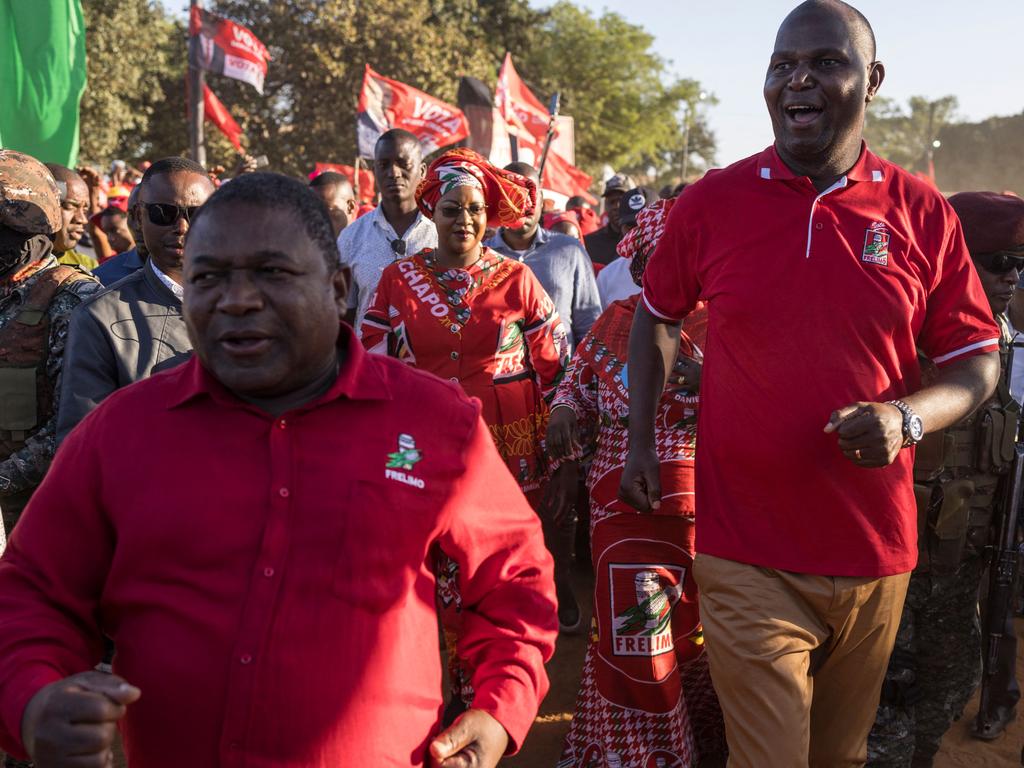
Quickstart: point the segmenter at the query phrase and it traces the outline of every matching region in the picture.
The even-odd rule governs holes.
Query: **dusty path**
[[[567,732],[572,713],[586,646],[585,635],[572,637],[561,636],[556,654],[548,669],[551,680],[551,691],[542,706],[541,712],[520,754],[500,763],[511,768],[554,768],[561,752],[562,740]],[[1024,745],[1024,718],[1019,719],[1000,740],[990,743],[976,741],[968,735],[969,720],[977,710],[976,696],[968,707],[968,716],[953,726],[944,739],[942,751],[935,762],[935,768],[1015,768],[1021,766],[1021,750]],[[587,575],[578,572],[576,576],[577,594],[589,616],[592,582]],[[1019,646],[1018,669],[1024,672],[1024,642]],[[1024,633],[1024,622],[1019,622],[1019,631]]]

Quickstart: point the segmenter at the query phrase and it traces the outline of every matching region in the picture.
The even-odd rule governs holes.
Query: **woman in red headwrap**
[[[415,195],[421,212],[436,223],[439,244],[386,267],[360,330],[363,345],[370,351],[389,355],[461,385],[467,394],[482,401],[482,415],[504,460],[535,508],[539,507],[549,471],[541,446],[548,415],[547,403],[563,375],[569,358],[565,329],[551,299],[529,268],[482,245],[487,225],[517,228],[534,208],[538,191],[530,179],[495,167],[471,150],[461,148],[444,153],[431,164]],[[460,607],[454,561],[442,557],[437,565],[442,616],[450,640],[457,632]],[[455,686],[467,703],[471,699],[470,672],[464,664],[455,664]]]
[[[553,457],[577,456],[595,450],[587,478],[591,509],[591,550],[595,572],[594,621],[574,715],[559,766],[582,768],[599,765],[691,767],[707,756],[724,753],[724,726],[705,660],[696,586],[690,574],[694,552],[694,460],[702,353],[687,331],[681,332],[679,355],[659,406],[655,430],[663,490],[660,509],[643,515],[618,500],[617,493],[628,450],[628,339],[639,296],[611,303],[582,342],[553,401],[547,444]],[[632,277],[638,285],[648,258],[660,238],[673,200],[661,200],[638,214],[637,225],[618,246],[619,254],[631,260]],[[582,435],[590,435],[590,445],[579,445]]]

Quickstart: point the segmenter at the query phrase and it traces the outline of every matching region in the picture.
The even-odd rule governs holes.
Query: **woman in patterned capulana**
[[[474,151],[461,148],[444,153],[431,164],[417,191],[417,202],[423,214],[434,221],[438,234],[438,248],[423,250],[386,268],[359,331],[364,345],[369,351],[389,355],[457,384],[482,403],[482,415],[505,462],[535,509],[539,508],[550,475],[542,447],[550,400],[569,362],[565,330],[552,301],[529,268],[482,245],[487,225],[516,228],[534,210],[539,192],[532,180],[495,167]],[[437,566],[442,617],[450,641],[457,632],[461,609],[454,563],[441,556]],[[465,658],[456,668],[455,688],[467,703],[471,699],[470,664]]]
[[[639,295],[611,304],[578,346],[576,355],[555,395],[548,433],[548,448],[555,457],[594,455],[587,476],[591,510],[591,549],[595,572],[594,621],[574,716],[558,768],[588,768],[593,765],[691,768],[708,756],[724,753],[724,727],[704,654],[696,586],[690,574],[694,552],[694,464],[700,376],[704,309],[696,310],[681,334],[679,354],[659,405],[655,431],[663,491],[660,508],[651,513],[641,514],[617,499],[628,447],[628,341]],[[639,213],[636,226],[618,245],[619,254],[631,260],[631,276],[639,284],[646,262],[662,233],[673,200],[663,200]]]

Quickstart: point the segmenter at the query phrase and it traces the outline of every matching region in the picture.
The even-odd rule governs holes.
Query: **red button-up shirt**
[[[998,348],[999,332],[968,254],[957,216],[938,192],[864,149],[857,164],[831,188],[819,193],[807,177],[796,177],[771,149],[706,176],[681,194],[669,217],[665,233],[644,274],[643,296],[649,311],[668,320],[682,318],[703,298],[708,302],[708,322],[696,458],[697,551],[741,562],[818,575],[874,577],[910,571],[916,563],[916,508],[912,486],[913,450],[903,450],[890,467],[861,469],[841,455],[835,435],[822,432],[833,410],[855,402],[895,400],[920,388],[918,346],[940,366]]]
[[[18,753],[24,705],[41,686],[91,667],[101,658],[101,630],[116,641],[115,671],[144,692],[122,723],[129,762],[151,768],[178,766],[419,766],[438,727],[442,677],[429,550],[438,545],[461,566],[465,635],[459,646],[474,669],[475,706],[492,714],[508,731],[514,746],[522,742],[548,685],[542,663],[551,656],[557,629],[552,569],[538,520],[500,459],[475,404],[452,385],[393,360],[366,354],[348,329],[341,334],[347,355],[336,382],[322,398],[276,418],[234,398],[195,361],[114,393],[70,435],[21,520],[0,566],[0,745]]]

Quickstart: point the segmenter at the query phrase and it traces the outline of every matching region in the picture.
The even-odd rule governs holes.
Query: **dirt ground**
[[[543,704],[536,722],[520,753],[501,762],[501,766],[511,768],[553,768],[561,754],[562,741],[569,728],[586,648],[586,635],[560,637],[555,656],[548,668],[552,688]],[[944,738],[942,751],[934,763],[935,768],[1009,768],[1021,765],[1021,750],[1024,745],[1024,718],[1019,718],[1001,738],[991,743],[982,742],[969,737],[969,724],[977,710],[977,696],[967,708],[967,715],[953,726]],[[588,618],[591,605],[592,581],[588,573],[576,572],[575,577],[576,592]],[[1024,642],[1018,648],[1018,670],[1024,670]],[[1024,621],[1019,621],[1019,637],[1024,631]]]

